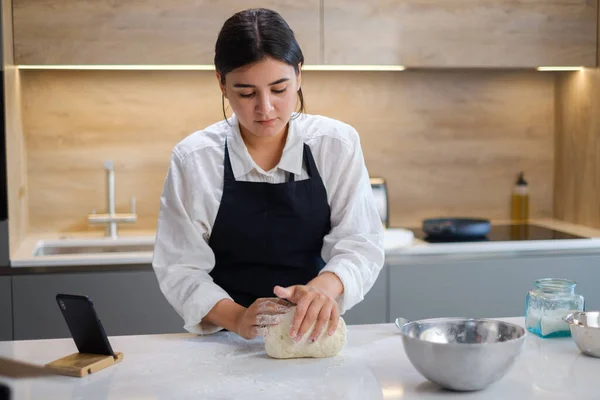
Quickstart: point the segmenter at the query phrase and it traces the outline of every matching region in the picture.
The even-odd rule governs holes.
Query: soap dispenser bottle
[[[527,182],[525,181],[523,172],[520,172],[518,179],[513,189],[512,194],[512,220],[519,222],[524,222],[528,220],[529,216],[529,187]]]

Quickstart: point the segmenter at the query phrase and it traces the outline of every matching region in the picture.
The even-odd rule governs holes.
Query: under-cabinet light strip
[[[402,71],[406,70],[406,67],[399,65],[306,65],[302,67],[303,70],[314,71]]]
[[[178,71],[192,71],[196,70],[205,71],[215,71],[214,65],[18,65],[17,68],[23,70],[147,70],[151,71],[155,70]],[[306,65],[301,68],[307,71],[404,71],[407,67],[400,65]],[[536,68],[539,71],[581,71],[584,67],[564,66],[541,66]]]
[[[579,71],[583,70],[583,67],[574,67],[568,66],[570,67],[556,66],[541,66],[536,69],[539,71]]]
[[[214,65],[19,65],[17,69],[28,70],[26,69],[35,70],[175,70],[204,70],[206,71],[215,70]],[[306,65],[301,69],[311,71],[402,71],[406,69],[404,66],[394,65]]]
[[[24,70],[28,69],[33,70],[215,70],[214,65],[18,65],[17,68]]]

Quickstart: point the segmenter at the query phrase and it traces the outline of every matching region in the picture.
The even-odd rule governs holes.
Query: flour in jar
[[[561,319],[571,312],[571,310],[563,309],[559,309],[557,310],[549,310],[541,311],[539,310],[531,311],[526,322],[527,323],[526,327],[529,328],[538,329],[542,336],[547,336],[557,332],[569,331],[569,325]]]

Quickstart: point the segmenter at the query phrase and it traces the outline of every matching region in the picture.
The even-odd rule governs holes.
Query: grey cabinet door
[[[390,267],[390,315],[392,319],[401,316],[412,320],[417,319],[437,317],[486,317],[493,318],[523,316],[525,309],[525,298],[527,291],[533,288],[533,282],[537,279],[549,277],[570,279],[579,282],[575,290],[585,297],[587,310],[600,309],[600,255],[581,255],[577,256],[527,257],[480,260],[450,261],[440,261],[428,263],[399,263]]]
[[[159,288],[157,280],[152,270],[140,271],[73,273],[59,273],[13,276],[14,330],[14,340],[67,337],[71,337],[54,297],[59,293],[78,294],[88,295],[91,299],[108,336],[122,335],[184,332],[183,321],[167,302]]]
[[[11,276],[2,276],[0,279],[0,341],[13,339],[12,309]]]
[[[350,325],[364,324],[383,323],[388,322],[388,292],[389,268],[384,266],[372,288],[365,296],[364,300],[345,313],[343,317],[346,323]]]

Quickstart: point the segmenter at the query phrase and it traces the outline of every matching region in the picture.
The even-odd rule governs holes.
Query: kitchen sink
[[[113,240],[95,239],[66,239],[64,240],[42,241],[38,242],[33,252],[33,256],[41,256],[87,254],[123,253],[140,252],[153,252],[154,244],[153,240],[117,239]]]

